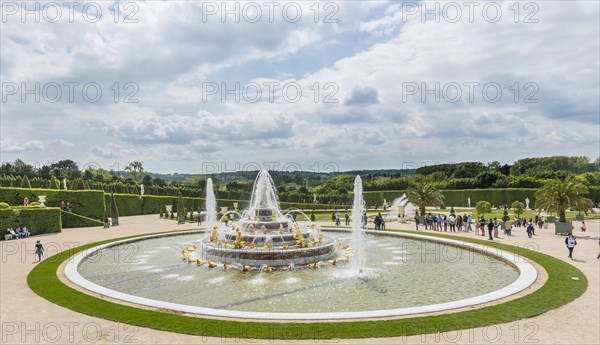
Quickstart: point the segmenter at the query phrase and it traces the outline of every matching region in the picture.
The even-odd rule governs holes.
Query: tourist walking
[[[350,217],[347,211],[345,213],[345,224],[346,226],[350,225]]]
[[[494,223],[492,219],[489,219],[489,223],[487,224],[488,232],[488,238],[489,240],[493,240],[492,233],[493,235]]]
[[[582,232],[586,232],[586,225],[584,221],[582,221],[581,230]]]
[[[466,231],[469,232],[473,230],[472,227],[473,219],[471,215],[468,215],[467,218],[467,227]]]
[[[526,231],[528,236],[528,238],[532,238],[533,233],[534,229],[535,228],[533,224],[532,219],[529,219],[529,222],[526,227]]]
[[[35,245],[36,250],[35,253],[37,255],[38,259],[38,261],[41,261],[43,254],[44,250],[43,245],[42,245],[40,240],[37,240],[36,244]]]
[[[569,252],[569,253],[568,257],[572,259],[572,255],[574,248],[577,244],[577,242],[575,238],[572,233],[569,233],[566,239],[565,238],[565,243]]]

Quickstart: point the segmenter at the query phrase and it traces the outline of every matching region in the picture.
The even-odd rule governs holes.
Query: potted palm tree
[[[425,181],[417,181],[412,184],[407,190],[407,200],[418,207],[420,212],[419,221],[422,225],[424,222],[425,214],[427,206],[433,206],[444,207],[444,197],[442,193],[430,183]]]
[[[553,211],[557,213],[559,218],[555,225],[555,234],[567,234],[572,231],[573,227],[572,222],[566,222],[566,213],[567,209],[588,210],[592,207],[592,201],[585,196],[588,192],[588,188],[571,175],[562,180],[558,179],[553,179],[548,181],[539,189],[535,192],[536,200],[536,208],[540,211],[552,212]]]

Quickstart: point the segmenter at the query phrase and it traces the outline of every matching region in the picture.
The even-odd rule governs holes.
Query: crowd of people
[[[5,240],[17,239],[26,238],[30,236],[30,233],[25,225],[22,227],[17,227],[16,230],[12,228],[7,228],[4,236]]]

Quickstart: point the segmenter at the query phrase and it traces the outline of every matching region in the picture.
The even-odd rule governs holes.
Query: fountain
[[[408,202],[405,192],[401,197],[394,200],[392,204],[390,213],[387,214],[387,217],[392,218],[397,218],[401,223],[406,223],[408,219],[413,217],[414,215],[415,208],[413,204]]]
[[[354,199],[352,213],[352,244],[355,250],[354,266],[359,273],[362,273],[362,268],[364,264],[364,246],[362,225],[362,218],[365,211],[363,196],[363,189],[361,177],[357,175],[354,184]]]
[[[293,221],[292,213],[304,214],[299,210],[282,211],[269,172],[261,171],[256,178],[250,204],[245,211],[229,210],[222,216],[233,220],[227,225],[216,218],[217,208],[211,179],[207,181],[207,216],[208,230],[151,235],[99,245],[76,255],[65,267],[65,276],[81,287],[118,300],[177,312],[235,318],[292,320],[377,318],[446,310],[480,304],[511,295],[528,287],[536,280],[535,268],[521,257],[484,247],[453,240],[408,233],[362,231],[362,219],[365,211],[361,177],[355,179],[351,229],[324,229],[325,237],[317,226],[309,221]],[[134,260],[115,262],[114,256],[135,246]],[[454,253],[450,255],[429,255],[434,253]],[[468,283],[469,288],[455,289]],[[439,294],[450,289],[453,294]],[[184,262],[177,262],[180,254]],[[491,272],[482,276],[481,271]]]
[[[228,211],[224,207],[222,219],[229,219],[232,214],[231,221],[219,226],[215,223],[216,217],[212,218],[216,208],[212,191],[212,180],[207,180],[207,222],[212,228],[211,234],[203,239],[201,245],[201,256],[203,261],[214,262],[241,267],[247,266],[254,267],[287,267],[291,264],[298,266],[313,264],[323,261],[334,260],[340,256],[338,244],[333,240],[322,235],[316,225],[301,226],[295,222],[292,216],[281,212],[273,181],[266,170],[261,170],[256,178],[249,208],[240,214],[236,211]],[[273,269],[266,269],[267,273]]]
[[[206,184],[206,221],[207,225],[212,226],[217,220],[217,207],[216,200],[213,188],[213,183],[211,178],[208,178]]]

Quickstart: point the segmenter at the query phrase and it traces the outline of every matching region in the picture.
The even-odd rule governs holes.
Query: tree
[[[27,175],[24,175],[21,181],[20,187],[23,188],[31,188],[31,184]]]
[[[554,211],[558,213],[559,217],[559,222],[566,222],[566,210],[570,208],[587,212],[592,206],[592,201],[585,196],[588,192],[588,188],[571,175],[569,175],[564,180],[556,179],[549,180],[539,189],[535,192],[536,202],[536,208],[540,211]]]
[[[477,214],[485,218],[485,214],[488,213],[488,214],[492,212],[491,203],[486,201],[478,201],[476,205],[476,210]]]
[[[60,183],[58,179],[55,176],[51,176],[49,183],[49,189],[60,189]]]
[[[84,190],[86,189],[85,184],[82,178],[76,178],[73,182],[73,184],[71,188],[73,190]]]
[[[525,208],[526,205],[523,203],[519,201],[514,201],[511,205],[511,207],[517,215],[517,217],[521,218],[520,217],[520,216],[523,212]]]
[[[427,206],[435,206],[444,207],[444,197],[441,192],[430,183],[425,181],[415,182],[408,188],[407,193],[407,201],[419,207],[421,216],[425,215],[425,210]]]
[[[117,227],[118,223],[119,214],[118,210],[115,197],[114,198],[114,193],[111,193],[111,201],[110,212],[110,216],[112,220],[112,225]]]
[[[128,172],[128,177],[131,177],[134,181],[139,182],[141,182],[147,174],[144,170],[143,165],[143,163],[139,161],[133,161],[124,166],[124,170]]]

